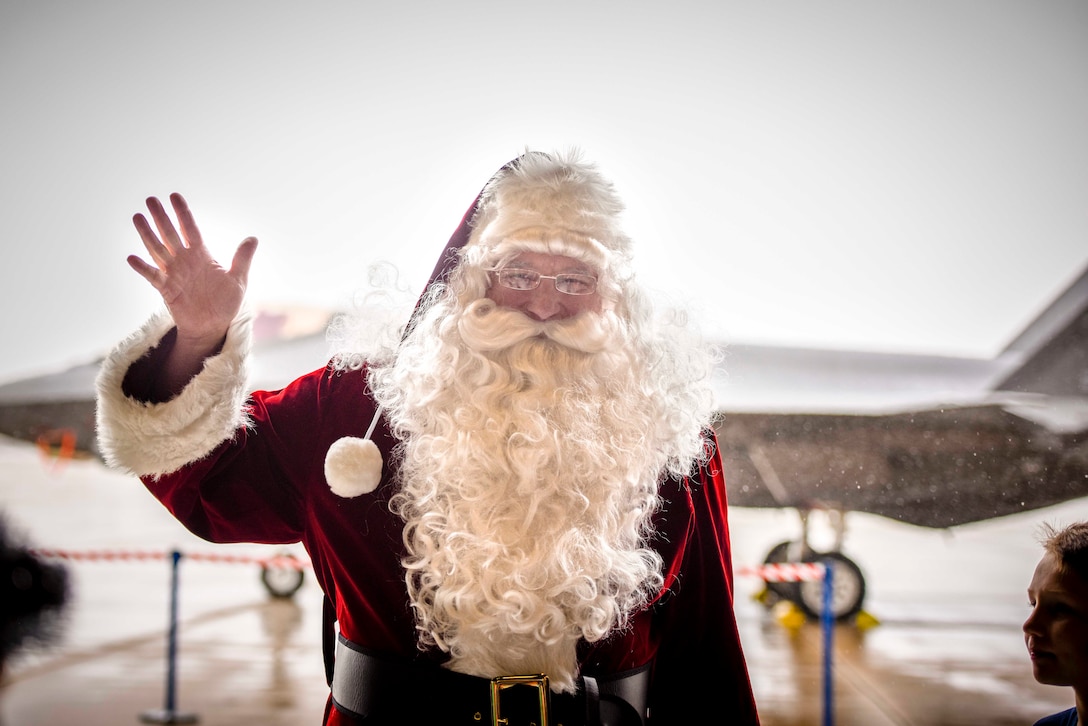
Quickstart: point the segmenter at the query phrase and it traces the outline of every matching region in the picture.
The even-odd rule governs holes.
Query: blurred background
[[[440,249],[489,175],[523,150],[578,147],[611,178],[625,200],[641,279],[666,302],[682,305],[727,354],[723,365],[743,398],[746,372],[768,368],[765,349],[860,351],[914,373],[937,361],[957,360],[970,393],[986,392],[1007,368],[1009,348],[1088,267],[1088,5],[1080,1],[962,0],[946,3],[558,2],[539,7],[493,2],[352,3],[348,2],[13,2],[0,3],[0,222],[6,239],[0,271],[0,408],[27,408],[58,392],[87,404],[98,358],[160,307],[158,296],[124,261],[142,248],[130,221],[149,195],[185,194],[213,253],[225,263],[244,236],[260,238],[248,298],[269,324],[263,380],[283,382],[324,362],[323,323],[389,281],[410,302],[421,289]],[[896,517],[849,510],[843,536],[832,513],[814,511],[809,535],[825,551],[836,538],[865,573],[865,627],[852,620],[836,628],[838,724],[1025,723],[1072,703],[1069,693],[1033,684],[1020,634],[1039,524],[1088,517],[1086,481],[1073,478],[1059,502],[933,529]],[[121,723],[161,704],[169,575],[163,561],[67,561],[73,587],[65,635],[16,661],[0,683],[0,723]],[[183,575],[182,707],[197,710],[203,723],[236,723],[259,716],[267,723],[317,723],[325,700],[318,627],[320,600],[311,580],[290,600],[270,598],[255,566],[186,562]],[[193,550],[266,556],[264,548],[209,546],[190,537],[133,480],[106,470],[81,441],[0,439],[0,506],[34,546],[76,552]],[[819,625],[768,599],[761,578],[738,573],[737,611],[761,710],[768,725],[819,724],[821,669]],[[764,505],[732,509],[736,567],[759,566],[778,542],[798,540],[802,526],[793,508]],[[1085,394],[1084,359],[1073,356],[1062,379]],[[1084,430],[1073,426],[1061,439],[1083,465]],[[906,384],[882,377],[878,394],[895,394]],[[745,398],[747,411],[762,411],[766,399]],[[826,385],[821,392],[842,404],[845,393]],[[1073,326],[1073,354],[1086,337]]]
[[[260,238],[249,295],[252,303],[341,309],[353,303],[373,264],[389,262],[413,296],[420,290],[439,251],[482,185],[498,167],[524,150],[578,146],[614,180],[629,208],[628,225],[646,283],[696,310],[707,332],[724,340],[987,356],[996,352],[1088,263],[1087,43],[1088,11],[1080,1],[959,0],[951,3],[782,2],[556,2],[531,9],[499,2],[402,3],[206,1],[176,5],[122,0],[0,4],[0,96],[2,100],[0,215],[4,231],[0,381],[76,362],[107,349],[157,308],[157,294],[124,263],[127,254],[144,252],[130,221],[148,195],[186,194],[208,243],[224,263],[248,234]]]

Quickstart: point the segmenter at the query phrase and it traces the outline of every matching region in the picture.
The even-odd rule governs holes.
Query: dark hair
[[[15,654],[30,647],[49,644],[58,638],[62,627],[62,618],[69,595],[68,572],[62,565],[45,561],[30,549],[15,540],[4,517],[0,515],[0,668]]]
[[[1042,528],[1043,535],[1042,543],[1046,551],[1053,554],[1059,558],[1063,566],[1071,570],[1088,582],[1088,521],[1071,524],[1063,529],[1058,529],[1051,525],[1045,523]]]

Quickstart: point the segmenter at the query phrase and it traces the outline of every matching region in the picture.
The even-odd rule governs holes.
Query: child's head
[[[1080,522],[1059,530],[1048,525],[1044,527],[1042,542],[1045,552],[1036,568],[1028,590],[1028,595],[1032,610],[1023,627],[1035,679],[1042,684],[1074,687],[1078,694],[1088,694],[1088,522]]]

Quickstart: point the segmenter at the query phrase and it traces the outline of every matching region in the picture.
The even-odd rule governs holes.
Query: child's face
[[[1088,693],[1088,582],[1067,568],[1063,568],[1057,556],[1047,553],[1038,564],[1028,590],[1028,597],[1033,610],[1023,625],[1026,643],[1032,663],[1034,679],[1043,684],[1074,687],[1080,693]]]

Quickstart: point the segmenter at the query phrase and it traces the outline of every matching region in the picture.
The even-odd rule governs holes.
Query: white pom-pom
[[[327,482],[331,490],[340,497],[351,498],[374,491],[380,483],[383,464],[382,455],[376,444],[372,440],[353,437],[343,437],[334,442],[326,454],[324,469]]]

